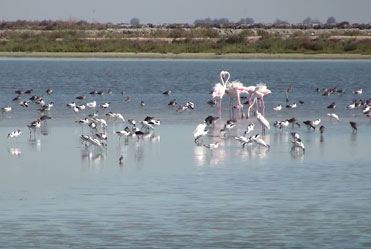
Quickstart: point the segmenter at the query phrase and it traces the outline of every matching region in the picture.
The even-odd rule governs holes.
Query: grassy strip
[[[0,40],[0,52],[101,52],[124,53],[172,53],[176,54],[185,53],[213,53],[218,54],[241,53],[263,53],[274,54],[287,53],[322,54],[371,54],[371,42],[368,40],[331,40],[326,37],[319,37],[315,39],[310,39],[310,37],[298,38],[297,37],[285,38],[273,35],[264,35],[255,42],[246,42],[246,34],[226,36],[218,38],[216,42],[206,40],[194,40],[190,38],[180,41],[167,42],[147,41],[135,41],[115,39],[99,40],[83,40],[88,37],[86,33],[75,31],[57,31],[48,33],[23,33],[13,32],[3,33]]]

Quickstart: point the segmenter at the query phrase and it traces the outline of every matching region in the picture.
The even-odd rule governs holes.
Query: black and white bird
[[[125,130],[121,130],[114,132],[119,136],[119,140],[121,140],[121,137],[125,137],[125,138],[129,136],[130,134],[130,128],[129,130],[127,129],[123,129]]]
[[[321,136],[323,134],[325,130],[325,126],[321,125],[319,129],[320,131]]]
[[[1,109],[2,113],[10,112],[12,109],[12,107],[10,106],[6,106],[2,108]]]
[[[242,143],[242,147],[244,148],[247,144],[249,144],[253,142],[252,136],[248,138],[245,136],[238,136],[240,137],[235,137],[235,141],[236,140]]]
[[[253,142],[254,142],[260,146],[267,147],[265,148],[270,148],[270,145],[265,142],[260,136],[261,135],[257,134],[256,135],[252,137]]]
[[[299,148],[303,150],[304,153],[305,151],[305,147],[301,139],[299,138],[297,139],[295,139],[291,141],[293,145],[293,146],[292,150],[293,149]]]
[[[101,108],[106,109],[110,106],[110,102],[105,102],[106,103],[102,103],[100,106]]]
[[[162,93],[164,95],[169,95],[173,92],[171,90],[167,90]]]
[[[204,144],[203,146],[211,150],[217,149],[218,148],[220,143],[218,142],[214,142],[216,143]]]
[[[327,105],[327,109],[335,109],[336,105],[335,102],[332,102],[328,107]]]
[[[7,136],[7,138],[14,138],[20,136],[22,132],[20,131],[22,130],[18,130],[10,132]]]
[[[244,136],[245,136],[254,130],[255,126],[255,124],[254,123],[250,123],[247,127],[246,131],[244,132]]]
[[[177,104],[176,99],[171,100],[168,104],[168,106],[175,106]]]
[[[145,106],[145,104],[143,100],[140,102],[140,106],[143,107]]]
[[[282,110],[282,105],[279,104],[277,105],[273,108],[274,111],[278,111]]]
[[[297,107],[297,104],[295,103],[290,104],[286,105],[286,108],[291,109],[293,109]]]
[[[361,95],[363,92],[362,88],[357,88],[353,90],[352,93],[357,95]]]
[[[199,144],[199,139],[202,138],[202,137],[207,135],[208,131],[208,130],[206,122],[201,122],[203,123],[198,124],[194,131],[193,132],[194,142],[197,144]]]
[[[208,115],[205,119],[206,124],[209,126],[214,126],[217,120],[219,120],[219,117],[209,115],[209,117]]]
[[[220,134],[223,134],[221,135],[226,136],[227,133],[230,133],[230,130],[234,128],[235,126],[236,128],[236,120],[227,120],[227,121],[224,125],[222,129],[220,129]]]

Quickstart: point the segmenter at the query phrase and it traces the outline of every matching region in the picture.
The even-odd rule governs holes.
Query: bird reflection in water
[[[89,166],[96,165],[98,165],[104,162],[105,160],[106,155],[105,155],[104,151],[100,150],[82,150],[81,153],[81,158],[83,162],[85,161],[87,162]]]
[[[21,155],[21,150],[18,148],[8,148],[9,155],[10,153],[13,157],[14,156],[20,157]]]
[[[194,157],[197,165],[202,167],[205,166],[210,166],[214,167],[219,166],[225,160],[226,156],[226,151],[223,147],[223,145],[215,149],[211,150],[203,146],[195,146],[194,149]]]
[[[30,136],[29,140],[28,141],[32,148],[36,149],[37,151],[41,151],[41,140],[36,138],[36,136]]]

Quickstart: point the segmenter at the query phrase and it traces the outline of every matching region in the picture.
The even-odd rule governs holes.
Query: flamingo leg
[[[221,118],[221,99],[217,99],[217,116]]]
[[[261,102],[261,112],[264,117],[264,115],[265,108],[263,96],[260,100]]]

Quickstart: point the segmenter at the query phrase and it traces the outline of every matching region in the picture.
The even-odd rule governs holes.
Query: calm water
[[[100,60],[58,59],[0,59],[0,108],[10,104],[14,109],[0,118],[0,248],[57,248],[61,247],[84,248],[206,248],[369,248],[371,244],[371,167],[370,154],[371,122],[358,110],[347,111],[344,107],[354,99],[371,99],[371,61],[363,61],[209,60]],[[309,131],[304,127],[297,129],[306,145],[306,153],[291,153],[290,136],[291,128],[278,131],[271,129],[264,138],[271,146],[270,151],[255,147],[243,148],[231,138],[223,139],[220,147],[212,152],[193,143],[192,133],[197,124],[210,114],[216,114],[215,109],[206,104],[211,86],[217,82],[220,70],[230,70],[232,80],[237,79],[248,85],[262,81],[267,83],[273,93],[266,97],[266,116],[271,122],[292,117],[302,120],[320,118],[326,129],[322,139],[318,132]],[[139,141],[132,139],[119,141],[113,132],[125,126],[109,123],[107,149],[85,149],[78,138],[83,129],[73,122],[93,111],[87,110],[75,115],[65,104],[82,94],[88,95],[86,101],[95,100],[99,103],[111,101],[110,111],[121,112],[126,119],[134,118],[138,121],[150,114],[162,120],[152,136]],[[15,90],[34,88],[34,94],[42,94],[49,87],[55,91],[44,100],[56,102],[50,113],[52,120],[30,139],[26,125],[38,117],[37,107],[33,104],[26,110],[11,100]],[[292,102],[305,101],[296,109],[274,113],[271,108],[279,103],[284,104],[284,89],[290,85],[293,89],[290,98]],[[196,110],[177,113],[166,104],[174,97],[178,103],[195,102]],[[324,97],[315,92],[316,87],[331,87],[346,88],[347,94]],[[340,122],[329,121],[326,107],[335,100],[337,106],[335,111],[340,117]],[[216,124],[215,135],[228,117],[228,97],[223,102],[223,120]],[[250,121],[241,120],[230,136],[241,135]],[[94,89],[105,90],[111,88],[113,95],[93,96],[87,93]],[[18,139],[7,139],[6,135],[17,128],[24,132]],[[357,121],[359,128],[358,134],[353,134],[349,125],[350,120]],[[363,95],[357,96],[350,93],[354,87],[363,87]],[[203,139],[205,143],[222,140],[216,136]],[[173,90],[173,94],[167,97],[160,93],[168,89]],[[133,99],[128,104],[122,99],[129,94]],[[125,156],[122,167],[118,162],[120,155]],[[139,104],[141,99],[147,104],[143,108]]]

